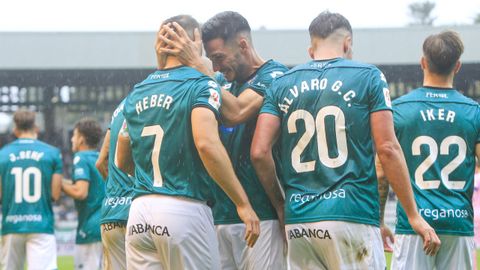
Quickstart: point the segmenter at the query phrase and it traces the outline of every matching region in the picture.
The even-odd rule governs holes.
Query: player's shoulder
[[[413,102],[417,102],[421,100],[420,97],[421,97],[420,88],[416,88],[405,94],[399,97],[392,101],[392,105],[396,106],[407,103]]]
[[[169,68],[155,71],[147,76],[143,81],[135,85],[135,89],[141,88],[145,86],[155,84],[167,82],[183,82],[191,80],[196,81],[194,80],[199,80],[204,79],[209,77],[195,69],[191,67],[185,66],[176,66],[178,67]]]
[[[287,71],[288,71],[288,67],[285,65],[279,62],[272,59],[270,59],[263,64],[260,69],[263,72],[261,73],[266,73],[270,75],[274,78],[279,76],[280,75],[281,75]]]
[[[375,71],[379,70],[375,65],[358,61],[353,60],[349,59],[343,59],[343,58],[338,61],[333,62],[328,68],[341,67],[357,69],[370,70]]]
[[[86,164],[91,164],[95,165],[97,158],[98,160],[99,152],[95,150],[88,150],[86,151],[80,151],[75,153],[73,157],[73,164],[76,165],[81,166],[79,165],[85,166],[89,166]]]
[[[38,140],[36,140],[34,144],[36,145],[34,146],[44,149],[46,151],[56,154],[56,153],[60,153],[60,149],[59,148],[45,142]]]

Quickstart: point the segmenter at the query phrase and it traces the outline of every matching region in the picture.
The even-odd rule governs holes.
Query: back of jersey
[[[211,182],[196,149],[193,139],[191,123],[191,112],[196,107],[204,107],[210,109],[218,116],[220,104],[219,88],[213,80],[190,67],[179,67],[171,69],[159,70],[152,74],[144,81],[136,86],[132,93],[128,96],[125,104],[124,113],[132,145],[132,153],[135,163],[135,196],[150,194],[162,194],[176,196],[184,196],[203,201],[210,200]]]
[[[60,151],[56,148],[37,140],[31,139],[19,139],[7,145],[0,152],[0,173],[2,181],[2,234],[19,233],[44,233],[53,234],[54,230],[54,217],[52,209],[51,185],[52,175],[56,173],[62,174],[62,164]]]
[[[374,155],[370,124],[370,113],[377,111],[390,109],[390,101],[386,82],[384,77],[378,69],[373,66],[338,58],[326,61],[313,61],[295,68],[276,80],[269,90],[261,113],[269,113],[281,117],[281,134],[280,138],[282,167],[286,196],[286,223],[298,223],[328,220],[340,220],[375,225],[379,224],[378,194],[374,166]]]
[[[475,146],[480,140],[480,111],[477,103],[452,89],[430,88],[426,87],[417,89],[394,101],[394,113],[395,131],[404,152],[408,167],[413,189],[419,212],[439,234],[462,235],[473,235],[473,210],[471,204],[473,189],[475,162]],[[414,234],[403,209],[399,204],[398,213],[397,233],[404,234]]]

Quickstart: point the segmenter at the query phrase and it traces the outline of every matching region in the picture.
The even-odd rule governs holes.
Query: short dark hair
[[[74,128],[84,137],[88,146],[93,147],[97,147],[99,143],[101,140],[103,133],[102,129],[100,126],[99,122],[91,118],[84,118],[82,119],[76,123]]]
[[[215,15],[202,25],[202,41],[205,43],[217,38],[221,38],[225,42],[232,40],[238,33],[245,32],[250,36],[251,29],[247,20],[243,16],[236,12],[230,11],[225,11]]]
[[[13,118],[15,125],[16,129],[20,131],[31,131],[36,127],[35,123],[36,113],[32,111],[24,110],[20,110],[16,112],[15,111]]]
[[[328,11],[323,11],[315,18],[314,18],[309,27],[310,38],[317,37],[324,39],[326,38],[339,29],[343,29],[347,31],[352,35],[352,29],[350,24],[348,20],[342,15],[338,13],[332,13]]]
[[[427,61],[428,67],[431,72],[441,75],[447,75],[451,73],[464,50],[464,46],[458,33],[453,31],[444,31],[438,34],[431,35],[424,41],[423,46],[423,52],[425,57]]]
[[[200,25],[197,20],[195,20],[192,16],[188,15],[179,15],[172,17],[165,20],[162,24],[163,25],[170,23],[176,22],[177,23],[184,29],[191,39],[195,38],[194,37],[194,29],[197,28],[200,30]]]

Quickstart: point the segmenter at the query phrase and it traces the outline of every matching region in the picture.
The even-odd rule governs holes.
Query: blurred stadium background
[[[156,62],[154,50],[155,32],[148,32],[0,32],[0,147],[12,140],[12,112],[23,107],[38,111],[42,139],[62,149],[64,160],[65,178],[70,178],[71,158],[70,141],[73,125],[80,118],[86,116],[97,118],[106,130],[113,109],[127,94],[135,83],[139,82],[155,69]],[[422,84],[422,74],[419,64],[423,40],[430,34],[438,32],[446,28],[427,26],[411,26],[400,28],[354,29],[354,60],[376,64],[385,74],[389,83],[393,99]],[[254,44],[261,56],[267,59],[273,58],[291,67],[308,60],[307,50],[309,39],[307,30],[259,30],[253,32]],[[455,81],[455,87],[478,102],[480,95],[480,24],[448,27],[460,33],[465,45],[465,52],[462,58],[463,66]],[[73,201],[69,198],[64,197],[55,205],[57,237],[59,256],[68,256],[73,254],[76,223],[76,214],[73,208]],[[395,196],[391,194],[386,213],[386,222],[393,227],[395,220]],[[64,269],[65,265],[72,265],[72,257],[61,257],[59,268]]]

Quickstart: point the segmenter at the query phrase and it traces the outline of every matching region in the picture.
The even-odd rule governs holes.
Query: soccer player
[[[480,109],[478,103],[466,97],[453,88],[453,80],[461,65],[459,60],[464,48],[458,33],[446,31],[428,37],[423,44],[423,55],[421,65],[424,75],[423,86],[393,101],[395,132],[406,158],[411,184],[420,213],[439,235],[442,245],[436,256],[427,256],[421,251],[422,239],[411,226],[408,221],[408,210],[403,206],[397,206],[397,220],[395,242],[393,249],[392,269],[473,269],[474,243],[472,198],[475,167],[475,155],[480,156]]]
[[[131,141],[131,155],[134,159],[135,171],[135,196],[130,209],[126,237],[127,267],[134,269],[220,269],[217,240],[214,229],[211,208],[213,183],[208,174],[221,186],[236,205],[236,209],[242,221],[246,223],[245,238],[248,245],[253,246],[259,234],[259,221],[247,197],[232,168],[228,155],[219,138],[217,120],[221,103],[220,90],[216,82],[191,67],[183,66],[175,56],[168,56],[164,67],[150,75],[142,82],[137,84],[126,100],[124,110],[126,121],[126,131]],[[193,38],[193,30],[199,27],[198,22],[190,16],[182,15],[165,20],[164,25],[176,22]],[[120,143],[119,148],[119,167],[123,169],[131,168],[124,157],[128,155],[128,144]],[[118,141],[125,142],[125,138]]]
[[[260,226],[262,233],[253,249],[248,247],[241,233],[245,227],[235,210],[235,205],[219,187],[215,186],[216,202],[213,208],[213,212],[219,244],[222,269],[286,269],[286,263],[284,253],[283,220],[279,223],[277,213],[258,179],[250,159],[250,147],[259,111],[262,105],[265,92],[275,78],[287,71],[287,67],[273,60],[264,61],[254,49],[249,22],[237,12],[227,11],[218,14],[209,19],[202,27],[202,39],[207,55],[212,62],[214,71],[222,72],[216,78],[222,88],[222,106],[220,110],[223,124],[220,128],[222,141],[228,152],[235,170],[243,187],[247,193],[254,209],[260,219]],[[188,46],[182,44],[189,38],[175,33],[171,30],[166,29],[166,36],[162,39],[168,47],[160,50],[166,52],[180,54],[183,58],[184,63],[203,71],[200,54],[186,53]]]
[[[73,184],[65,182],[61,185],[64,192],[75,200],[75,206],[78,213],[78,222],[74,260],[75,265],[75,269],[100,269],[102,264],[102,248],[100,226],[101,211],[102,202],[105,196],[105,189],[102,177],[95,166],[99,154],[96,149],[101,139],[103,133],[98,122],[92,119],[85,118],[76,123],[71,141],[72,143],[72,151],[75,153],[73,161],[73,172],[72,176]]]
[[[258,121],[252,145],[252,157],[257,173],[270,195],[277,209],[283,202],[281,191],[276,184],[277,178],[271,150],[274,142],[279,139],[281,147],[281,163],[284,180],[286,229],[288,244],[288,259],[291,269],[385,269],[385,261],[379,229],[379,204],[374,162],[374,144],[388,177],[408,215],[408,220],[425,241],[425,251],[429,254],[435,254],[440,242],[434,231],[417,212],[411,189],[408,184],[408,173],[402,153],[394,134],[390,100],[385,78],[375,66],[352,61],[352,29],[347,19],[339,14],[326,11],[319,14],[310,25],[311,46],[308,51],[312,61],[294,68],[275,80],[268,90]]]
[[[129,210],[133,195],[134,178],[121,171],[117,166],[117,141],[120,130],[124,121],[123,111],[124,107],[124,102],[123,100],[113,113],[110,127],[105,136],[96,166],[99,171],[106,180],[106,196],[102,205],[101,226],[101,230],[103,250],[103,268],[107,270],[117,270],[126,269],[125,236]]]
[[[2,209],[2,255],[0,269],[24,269],[26,260],[29,269],[57,269],[56,244],[54,233],[54,214],[52,208],[52,201],[58,200],[61,192],[62,170],[61,152],[57,148],[37,140],[38,129],[35,124],[35,112],[20,110],[14,114],[14,134],[18,139],[0,149],[0,166]]]

